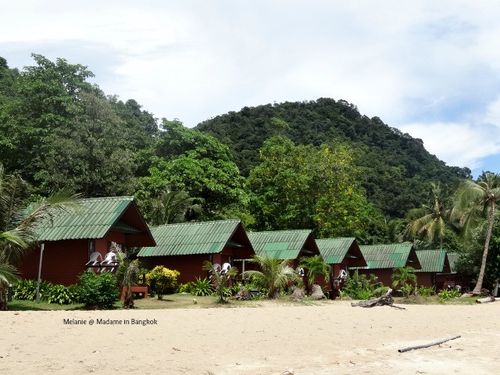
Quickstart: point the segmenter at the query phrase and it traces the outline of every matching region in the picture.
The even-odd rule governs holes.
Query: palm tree
[[[237,268],[231,267],[226,273],[219,268],[213,266],[215,265],[208,261],[204,261],[203,269],[210,272],[210,279],[213,286],[218,297],[218,303],[225,303],[227,302],[225,294],[226,290],[229,286],[231,278],[232,278],[238,274]]]
[[[139,276],[139,262],[137,259],[129,262],[125,261],[123,255],[120,261],[120,265],[123,263],[126,267],[123,273],[123,276],[120,284],[125,290],[125,297],[122,305],[126,308],[134,308],[134,301],[131,287],[137,283]]]
[[[190,197],[188,193],[184,191],[171,191],[168,189],[161,193],[158,197],[151,199],[150,204],[149,216],[151,225],[159,225],[186,221],[186,217],[201,213],[200,199]]]
[[[393,273],[392,278],[392,284],[393,288],[401,288],[401,289],[407,298],[409,295],[416,285],[417,281],[416,275],[414,269],[411,267],[402,267],[400,268],[396,268]]]
[[[465,181],[459,189],[457,193],[453,210],[452,217],[459,219],[459,224],[465,228],[465,233],[469,232],[471,227],[475,226],[485,215],[487,218],[487,229],[480,269],[476,284],[473,290],[473,295],[479,295],[481,292],[487,262],[488,252],[494,224],[497,204],[500,202],[500,175],[492,173],[484,173],[477,182],[469,180]]]
[[[25,186],[24,182],[19,177],[6,174],[2,165],[0,165],[0,310],[7,310],[7,294],[9,285],[17,279],[17,273],[16,264],[21,257],[32,245],[36,241],[35,228],[40,221],[48,219],[60,210],[75,206],[75,196],[70,196],[66,193],[59,193],[46,198],[42,198],[23,209],[23,201]]]
[[[413,237],[417,236],[424,235],[431,244],[435,241],[436,238],[439,238],[440,249],[442,248],[447,224],[446,223],[449,216],[449,212],[446,208],[442,198],[440,183],[437,184],[431,183],[431,190],[433,198],[433,204],[430,206],[425,205],[419,210],[413,212],[422,212],[423,215],[414,220],[408,224],[407,230]]]
[[[318,255],[311,257],[303,257],[300,262],[299,266],[307,270],[307,276],[310,289],[318,277],[323,277],[327,283],[330,279],[331,267],[325,263],[322,257]]]
[[[244,272],[244,276],[248,276],[262,285],[268,290],[268,298],[277,298],[283,288],[287,286],[289,282],[296,280],[298,277],[294,269],[289,266],[287,260],[281,260],[264,256],[254,255],[253,260],[259,267],[262,271],[257,271],[253,270]]]

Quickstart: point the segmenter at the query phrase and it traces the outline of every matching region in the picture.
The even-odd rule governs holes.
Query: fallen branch
[[[393,305],[392,289],[389,289],[384,295],[378,298],[362,301],[355,303],[351,303],[351,306],[355,307],[357,306],[361,307],[370,308],[376,306],[388,306],[399,309],[405,310],[405,308]]]
[[[480,303],[480,304],[493,302],[498,301],[500,300],[500,298],[496,298],[492,296],[487,296],[489,297],[479,298],[476,301],[476,303]]]
[[[443,343],[448,341],[457,339],[461,337],[460,335],[442,340],[437,341],[427,344],[414,346],[401,349],[397,349],[399,350],[397,351],[401,353],[409,351],[414,350],[431,347],[432,346],[439,345]]]

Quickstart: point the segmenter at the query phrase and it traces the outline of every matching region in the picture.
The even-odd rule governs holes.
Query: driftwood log
[[[457,339],[461,337],[460,335],[442,340],[435,341],[428,344],[413,346],[401,349],[397,349],[399,350],[397,351],[401,353],[409,351],[414,350],[431,347],[432,346],[439,345],[448,341]]]
[[[498,301],[500,301],[500,298],[496,298],[492,296],[487,296],[489,297],[480,298],[476,300],[476,303],[480,303],[481,304],[493,302]]]
[[[393,305],[394,301],[392,295],[393,290],[389,289],[384,295],[378,298],[370,299],[371,300],[362,301],[355,303],[351,303],[351,306],[357,306],[361,307],[370,308],[376,306],[388,306],[399,309],[405,310],[405,308]]]

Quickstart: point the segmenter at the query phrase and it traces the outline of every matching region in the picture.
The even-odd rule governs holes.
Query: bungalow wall
[[[150,269],[158,265],[164,266],[170,269],[176,270],[180,272],[179,279],[178,278],[179,283],[185,283],[195,281],[197,277],[202,278],[208,277],[209,273],[202,268],[205,261],[209,261],[213,263],[217,263],[221,265],[226,262],[230,263],[234,266],[238,267],[238,271],[241,272],[241,261],[236,264],[232,261],[235,259],[247,259],[253,257],[253,252],[249,249],[226,246],[222,252],[214,254],[199,254],[172,256],[144,257],[139,258],[146,268]]]
[[[378,282],[381,282],[384,286],[391,287],[392,281],[393,269],[359,269],[359,274],[364,274],[368,276],[372,274],[376,276],[378,280]]]
[[[78,277],[82,272],[87,270],[86,263],[89,261],[90,249],[89,241],[94,241],[94,247],[96,251],[100,252],[103,258],[108,251],[112,241],[124,245],[125,239],[124,233],[114,232],[110,232],[105,238],[94,240],[83,239],[77,240],[49,241],[45,242],[45,246],[42,263],[42,268],[41,279],[56,284],[71,285],[79,282]],[[36,247],[27,253],[23,258],[20,265],[20,272],[23,279],[37,279],[40,256],[40,247]]]
[[[419,287],[422,286],[429,288],[430,287],[436,286],[437,289],[437,285],[435,285],[435,276],[436,274],[432,272],[417,272],[416,274],[417,280],[417,284]]]
[[[82,273],[86,269],[85,265],[89,258],[88,244],[88,240],[67,240],[63,241],[46,242],[43,257],[41,279],[53,283],[67,285],[73,284],[78,282],[78,275]],[[40,248],[36,247],[27,254],[23,259],[21,263],[20,270],[21,276],[26,279],[37,279],[40,256]]]

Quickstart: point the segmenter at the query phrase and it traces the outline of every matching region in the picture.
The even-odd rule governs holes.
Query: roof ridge
[[[289,232],[300,232],[298,231],[305,232],[312,232],[312,229],[287,229],[283,230],[277,230],[259,231],[250,231],[246,232],[249,234],[262,233],[270,233]]]
[[[177,223],[164,224],[156,226],[152,226],[149,228],[154,229],[169,226],[193,225],[199,225],[217,223],[227,222],[228,223],[232,222],[237,223],[241,223],[241,219],[227,219],[225,220],[221,220],[201,221],[191,221],[187,222]]]

